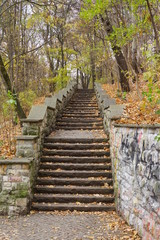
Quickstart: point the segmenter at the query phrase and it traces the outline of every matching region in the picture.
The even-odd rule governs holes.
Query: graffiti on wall
[[[121,159],[125,164],[129,164],[133,163],[136,171],[139,165],[143,166],[142,167],[143,172],[144,176],[148,179],[154,178],[155,179],[160,180],[160,166],[159,153],[160,149],[158,149],[158,145],[155,143],[150,144],[149,140],[142,140],[142,133],[137,134],[139,133],[138,132],[137,130],[132,138],[129,133],[125,134],[126,135],[122,134],[120,147],[119,152]]]

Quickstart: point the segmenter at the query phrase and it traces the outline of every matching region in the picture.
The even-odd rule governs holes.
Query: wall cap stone
[[[34,140],[38,138],[38,136],[37,135],[33,136],[29,135],[19,135],[21,136],[17,136],[16,139],[19,140],[27,140],[25,141],[29,140],[27,141],[31,140]]]
[[[132,128],[149,128],[154,129],[159,128],[160,130],[160,124],[153,124],[155,125],[147,124],[139,124],[141,125],[135,124],[119,124],[113,123],[113,126],[116,127]]]
[[[108,119],[117,119],[121,118],[124,110],[124,107],[126,106],[117,104],[111,104],[108,109],[104,110],[105,113]]]
[[[0,165],[17,164],[31,164],[29,163],[33,162],[34,159],[32,158],[13,158],[15,159],[10,159],[0,160]]]
[[[46,104],[48,108],[55,110],[56,108],[57,102],[57,98],[52,96],[53,97],[49,97],[45,98],[45,106]]]
[[[27,119],[20,119],[21,122],[28,123],[35,123],[42,122],[44,120],[42,119],[31,119],[25,118]]]
[[[44,119],[47,109],[47,106],[43,104],[44,105],[33,105],[29,114],[27,118],[28,119],[38,119],[36,120]]]

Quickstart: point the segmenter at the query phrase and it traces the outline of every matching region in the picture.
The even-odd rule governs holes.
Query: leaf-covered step
[[[91,150],[93,151],[89,150],[91,151],[75,150],[43,150],[43,155],[54,156],[54,155],[58,156],[56,155],[63,156],[79,156],[77,157],[84,156],[84,157],[87,156],[85,157],[90,156],[110,156],[110,152],[108,151],[100,150],[102,151],[95,151]]]
[[[110,171],[65,171],[63,170],[55,171],[39,170],[39,174],[38,172],[39,177],[45,177],[68,178],[85,178],[98,177],[102,178],[100,177],[105,177],[109,179],[113,178],[112,177],[112,172]]]
[[[99,143],[95,144],[77,144],[69,143],[71,144],[65,143],[44,143],[43,146],[44,148],[51,149],[56,149],[71,150],[84,150],[93,149],[91,150],[100,149],[109,148],[109,144],[105,143],[106,144],[97,144]]]
[[[96,106],[90,104],[90,105],[89,107],[86,103],[85,105],[79,105],[81,106],[75,105],[68,105],[66,109],[79,109],[77,110],[82,109],[83,110],[84,109],[88,110],[89,109],[97,110],[98,109],[98,105]]]
[[[98,113],[94,113],[92,114],[88,113],[90,114],[86,113],[88,114],[84,113],[78,113],[74,112],[76,113],[63,113],[62,117],[67,118],[77,118],[90,119],[99,117],[101,115]]]
[[[95,158],[89,157],[58,157],[46,156],[42,156],[41,158],[41,162],[45,162],[60,163],[85,163],[83,164],[88,163],[111,163],[111,158],[107,157],[103,158],[105,157],[100,158],[102,157],[93,157]]]
[[[108,142],[109,139],[108,139],[106,135],[106,138],[68,138],[64,137],[66,138],[61,138],[47,137],[45,138],[45,142],[60,143],[72,143],[77,144],[81,143],[85,144],[92,143],[104,143]]]
[[[114,190],[113,191],[113,187],[108,188],[96,187],[91,186],[93,187],[88,186],[84,187],[80,186],[36,186],[34,190],[36,194],[37,193],[47,193],[64,194],[113,194]]]
[[[55,163],[53,164],[42,164],[40,165],[40,169],[47,169],[47,170],[49,169],[54,170],[58,169],[65,170],[84,170],[88,171],[97,170],[111,170],[111,164],[107,165],[103,164],[63,164],[65,163],[59,164],[55,164]]]
[[[60,117],[62,118],[58,118],[57,121],[58,122],[62,122],[73,123],[71,122],[76,123],[102,123],[103,122],[101,118],[97,117],[96,119],[96,117],[92,119],[90,116],[90,119],[80,118],[70,118]]]
[[[97,127],[102,126],[103,128],[103,123],[101,122],[95,123],[97,122],[88,123],[90,122],[85,123],[87,122],[71,122],[59,121],[58,123],[57,121],[57,126],[62,126],[63,127],[67,126],[67,127],[71,126],[76,127],[81,127],[79,126],[84,127]]]
[[[92,212],[99,211],[97,212],[106,211],[114,211],[115,209],[115,208],[114,204],[103,205],[93,204],[84,205],[68,204],[69,203],[65,204],[49,204],[35,203],[37,204],[33,204],[32,207],[33,210],[42,211],[77,211]]]
[[[111,179],[99,178],[101,179],[96,178],[92,179],[80,178],[49,178],[38,178],[37,181],[37,185],[57,185],[61,186],[66,185],[85,186],[96,186],[113,185],[113,180]]]
[[[75,202],[82,203],[114,203],[114,197],[111,195],[100,195],[100,194],[96,196],[94,195],[86,195],[88,194],[82,195],[75,195],[75,196],[71,194],[62,195],[60,194],[36,194],[34,197],[33,202],[37,202],[54,203],[54,202],[61,203],[77,203]]]
[[[81,127],[75,126],[57,126],[56,129],[59,130],[61,129],[66,130],[102,130],[103,128],[103,126],[96,126],[98,127],[94,126],[96,127],[84,126],[79,126]]]

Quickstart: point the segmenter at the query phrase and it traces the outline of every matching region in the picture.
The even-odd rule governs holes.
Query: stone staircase
[[[114,194],[112,177],[110,153],[109,148],[108,137],[103,132],[103,125],[98,108],[95,94],[93,90],[77,90],[77,91],[61,115],[57,120],[57,136],[52,135],[45,138],[43,149],[43,154],[41,158],[39,170],[36,185],[34,191],[34,196],[32,205],[32,209],[40,211],[70,210],[71,211],[105,211],[114,210]]]

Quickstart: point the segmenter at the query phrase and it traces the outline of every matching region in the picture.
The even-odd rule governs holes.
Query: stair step
[[[82,156],[110,156],[110,152],[108,151],[100,150],[102,151],[89,151],[75,150],[77,151],[71,150],[54,150],[56,151],[52,150],[43,150],[43,154],[45,155],[52,156],[56,155],[63,156],[79,156],[77,157]]]
[[[96,170],[111,170],[111,165],[107,165],[101,164],[103,165],[97,164],[63,164],[65,163],[59,164],[52,163],[48,164],[42,164],[40,165],[40,169],[50,169],[54,170],[58,169],[65,170],[85,170],[89,171]]]
[[[73,144],[63,143],[44,143],[43,146],[44,148],[51,149],[56,149],[71,150],[83,150],[94,149],[92,150],[96,149],[100,149],[109,148],[109,144],[105,143],[107,144],[75,144],[71,143]]]
[[[46,205],[48,204],[44,204],[40,203],[42,204],[33,204],[32,206],[32,210],[43,211],[77,211],[92,212],[99,211],[97,212],[108,211],[115,211],[115,207],[114,204],[102,205],[96,205],[90,204],[86,205],[67,204],[52,204]]]
[[[100,123],[102,124],[103,123],[102,119],[97,117],[98,118],[95,118],[91,119],[93,118],[88,119],[80,118],[66,118],[62,117],[60,118],[59,119],[58,117],[57,122],[60,122],[69,123],[67,122],[72,123],[94,123],[92,124],[97,123],[95,124]]]
[[[72,105],[79,106],[87,106],[85,105],[89,106],[87,105],[91,106],[89,105],[97,107],[98,106],[97,101],[84,101],[86,102],[82,101],[78,101],[74,100],[76,101],[72,101],[67,105],[70,106],[74,106]]]
[[[111,163],[111,158],[107,158],[101,157],[103,158],[94,157],[96,158],[90,157],[91,158],[85,157],[57,157],[52,157],[42,156],[41,158],[41,162],[45,162],[60,163],[85,163],[83,164],[88,163]]]
[[[98,126],[102,127],[103,127],[102,121],[101,123],[95,123],[97,122],[91,123],[82,123],[78,122],[80,123],[75,122],[77,123],[71,122],[57,122],[57,126],[68,127],[72,126],[73,127],[97,127],[95,126],[100,127]]]
[[[111,177],[112,179],[112,172],[110,171],[48,171],[44,170],[46,171],[39,170],[39,177],[51,177],[68,178],[82,178],[99,177],[105,177],[110,179]]]
[[[106,138],[89,138],[91,139],[87,138],[61,138],[47,137],[45,138],[45,142],[60,143],[77,143],[75,144],[81,143],[85,144],[92,143],[107,143],[108,141],[107,135]]]
[[[47,193],[64,194],[113,194],[114,190],[113,191],[113,187],[107,188],[97,187],[83,186],[72,186],[68,187],[64,186],[50,186],[46,185],[48,186],[37,186],[34,188],[34,192],[37,193]]]
[[[91,108],[87,109],[81,108],[72,108],[74,107],[70,108],[66,107],[68,108],[65,108],[65,112],[69,112],[72,113],[76,112],[81,113],[90,113],[88,114],[92,113],[99,112],[99,110],[94,108],[93,109]]]
[[[102,203],[114,203],[114,198],[111,194],[111,196],[98,195],[100,196],[88,195],[74,195],[76,196],[69,194],[64,195],[58,194],[36,194],[34,197],[33,202],[37,202],[54,203],[54,202],[59,203],[77,203],[75,202],[82,203],[95,203],[93,202]]]
[[[83,109],[81,110],[85,109],[89,109],[94,110],[92,109],[97,110],[98,109],[98,105],[94,106],[91,105],[89,106],[86,104],[81,106],[75,105],[70,105],[72,106],[68,105],[67,108],[68,109],[76,109],[80,110]]]
[[[85,114],[81,113],[83,114],[77,113],[63,113],[62,117],[64,117],[69,118],[67,117],[74,118],[81,118],[88,119],[97,118],[101,116],[98,114]]]
[[[97,105],[97,101],[95,100],[82,100],[84,99],[80,100],[76,100],[76,98],[74,101],[74,99],[69,103],[72,104],[80,104],[78,105],[82,104],[86,105],[84,104],[93,104]]]
[[[63,113],[64,114],[77,115],[81,115],[79,116],[84,115],[89,115],[91,119],[93,114],[94,117],[95,115],[98,116],[100,116],[97,114],[101,113],[99,111],[95,111],[89,112],[88,110],[86,111],[77,111],[71,112],[73,111],[68,111],[64,110]]]
[[[59,185],[59,186],[63,185],[67,185],[84,186],[104,186],[104,184],[113,185],[113,180],[111,179],[94,179],[72,178],[68,179],[64,178],[49,178],[51,179],[45,178],[38,178],[37,181],[37,185]]]
[[[57,126],[56,129],[58,130],[62,129],[63,130],[98,130],[103,129],[103,126],[93,127],[86,127],[88,126],[82,127],[77,127],[79,126],[75,127],[70,126],[72,127],[66,127],[68,126],[64,127],[66,126],[60,127],[62,126]]]

